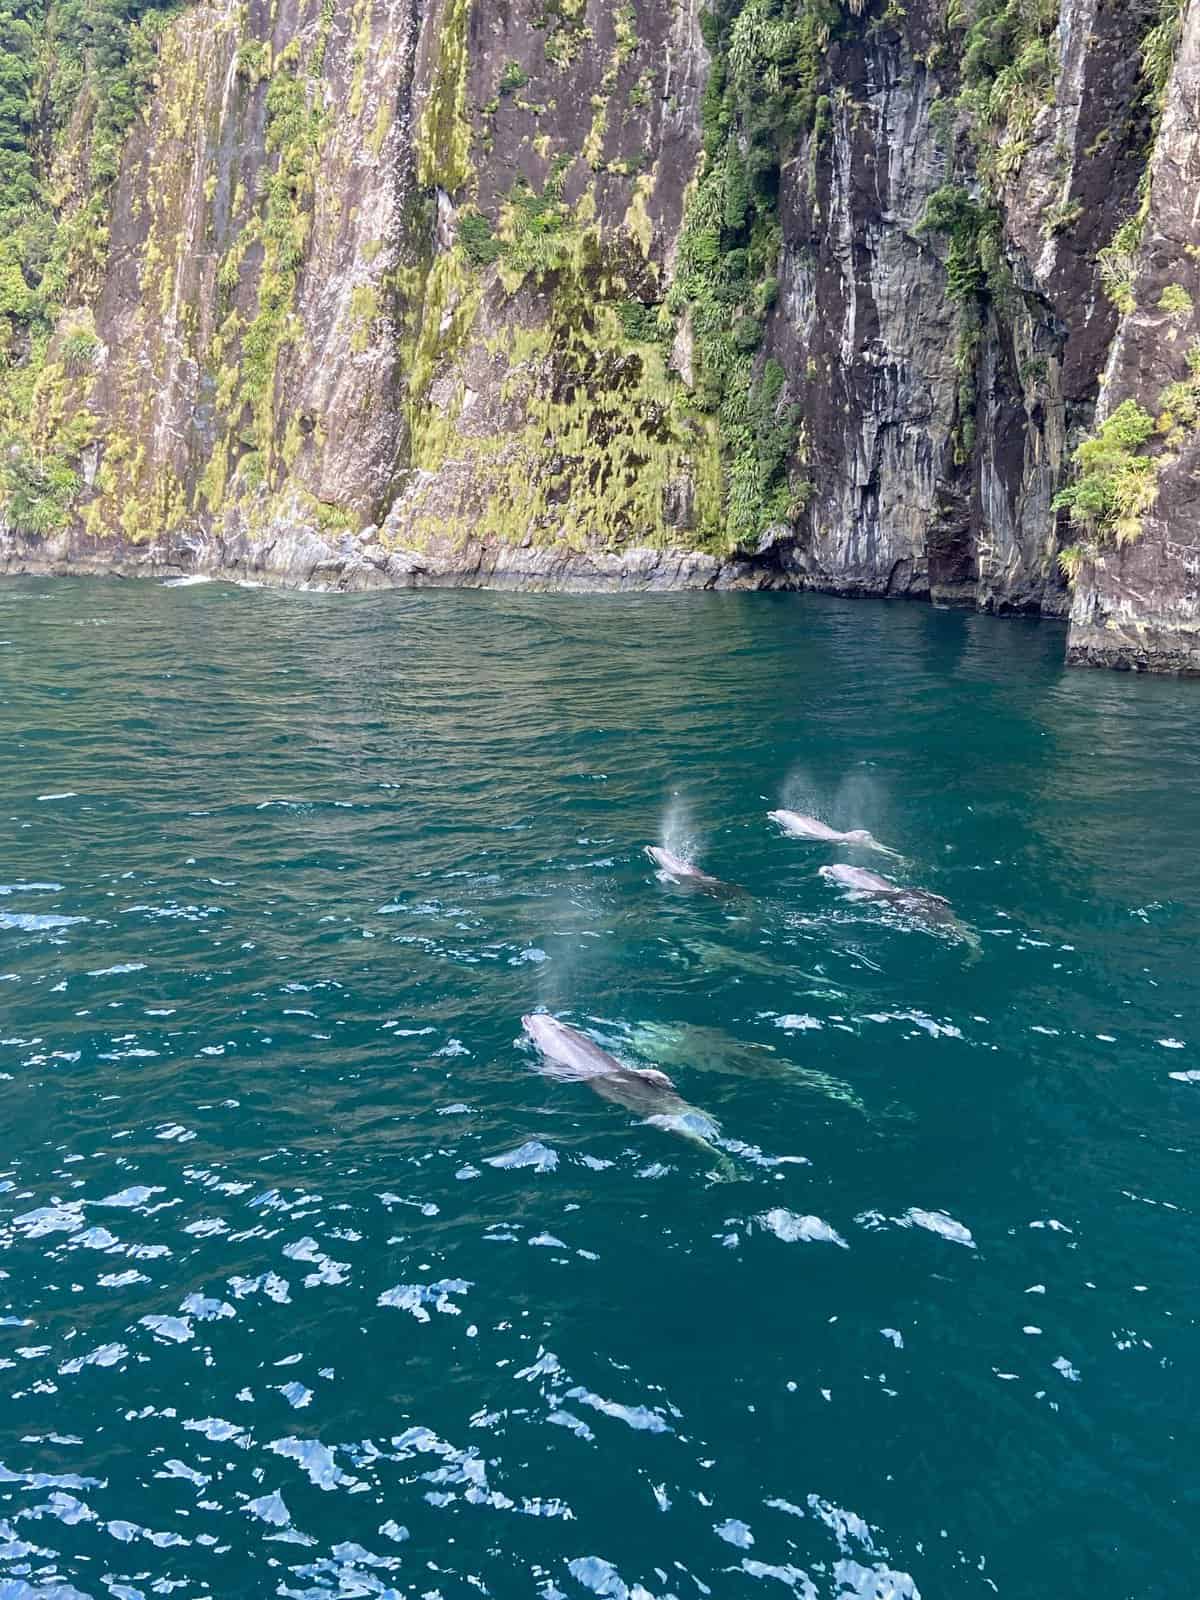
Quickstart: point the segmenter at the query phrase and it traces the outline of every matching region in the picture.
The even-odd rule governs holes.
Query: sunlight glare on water
[[[452,593],[329,597],[207,586],[19,580],[0,589],[0,1600],[180,1596],[675,1597],[1156,1597],[1186,1586],[1196,1523],[1195,1195],[1200,784],[1195,685],[1064,672],[1057,626],[813,597],[539,597]],[[669,1073],[679,1102],[637,1105],[545,1071],[520,1025],[548,1007],[626,1063]],[[780,805],[871,833],[904,861],[787,838],[765,815]],[[854,895],[818,873],[841,861],[947,898],[954,911]],[[663,843],[723,881],[713,893],[660,879],[643,849]]]

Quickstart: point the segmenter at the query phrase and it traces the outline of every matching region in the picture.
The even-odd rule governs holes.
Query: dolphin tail
[[[740,1170],[722,1147],[724,1142],[718,1125],[702,1113],[686,1111],[681,1113],[659,1113],[644,1119],[648,1125],[659,1127],[671,1132],[686,1142],[705,1152],[714,1161],[714,1167],[707,1175],[709,1182],[735,1181],[749,1175]]]
[[[876,841],[873,844],[873,848],[876,852],[885,856],[895,861],[899,864],[904,865],[908,864],[907,858],[899,852]]]
[[[725,1153],[708,1146],[714,1158],[714,1165],[706,1175],[708,1183],[720,1183],[738,1181],[747,1181],[751,1175],[739,1169],[731,1157]]]

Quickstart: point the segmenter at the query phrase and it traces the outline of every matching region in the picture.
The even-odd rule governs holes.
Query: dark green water
[[[1200,784],[1196,686],[1062,671],[1060,629],[907,607],[762,597],[574,599],[445,594],[334,598],[208,587],[21,581],[0,588],[0,1600],[77,1596],[743,1596],[1163,1597],[1187,1593],[1197,1522],[1197,1041]],[[723,1162],[577,1085],[548,1080],[519,1038],[522,1011],[558,1010],[633,1062],[658,1062],[724,1130]],[[781,801],[875,833],[909,858],[901,876],[949,897],[980,948],[921,931],[821,880],[822,863],[888,864],[781,838],[763,814]],[[669,828],[747,895],[719,901],[660,884],[640,850]]]

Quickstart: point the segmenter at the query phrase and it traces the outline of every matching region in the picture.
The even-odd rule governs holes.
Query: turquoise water
[[[554,598],[432,593],[339,598],[208,587],[25,580],[0,588],[0,1596],[576,1596],[1151,1597],[1185,1593],[1197,1524],[1196,1178],[1200,773],[1195,686],[1064,671],[1056,626],[801,597]],[[658,1064],[723,1133],[707,1150],[537,1066],[519,1017],[549,1006],[633,1064]],[[840,891],[816,870],[841,858],[948,896],[966,930],[935,932]],[[781,801],[884,839],[907,865],[783,838],[764,816]],[[715,898],[659,882],[641,849],[667,837],[744,892]]]

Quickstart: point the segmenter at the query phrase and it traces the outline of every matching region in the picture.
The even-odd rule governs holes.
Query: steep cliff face
[[[36,18],[44,61],[22,123],[38,188],[36,230],[22,220],[0,270],[5,361],[2,561],[10,567],[197,567],[340,585],[429,582],[793,585],[1064,613],[1076,578],[1072,648],[1078,659],[1188,665],[1195,622],[1197,331],[1199,0],[722,0],[702,13],[696,0],[249,0],[199,0],[164,22],[138,24],[121,60],[138,114],[125,113],[111,173],[93,159],[114,91],[85,48],[71,75],[54,56],[56,7],[105,0],[57,0]],[[1151,430],[1127,451],[1142,499],[1094,471],[1129,403],[1148,408]]]
[[[1200,6],[1194,3],[1181,15],[1137,240],[1124,263],[1123,314],[1105,371],[1099,421],[1112,432],[1123,414],[1133,420],[1134,435],[1145,441],[1114,464],[1123,492],[1115,541],[1091,541],[1082,550],[1071,620],[1069,655],[1075,661],[1128,668],[1200,672],[1200,327],[1195,308],[1200,296]]]
[[[548,11],[528,4],[496,14],[453,0],[421,10],[399,0],[246,5],[208,0],[182,14],[162,35],[154,90],[129,136],[110,202],[107,260],[89,302],[65,307],[43,353],[25,424],[31,458],[83,434],[79,493],[61,529],[24,528],[10,511],[9,547],[21,561],[40,545],[52,560],[259,563],[286,575],[310,560],[359,580],[503,564],[514,548],[550,542],[604,559],[629,544],[691,547],[702,493],[719,522],[720,488],[714,431],[668,374],[669,348],[654,323],[696,161],[705,60],[694,8],[670,4]],[[93,341],[85,365],[68,371],[63,344],[80,327]],[[662,568],[662,582],[693,570],[707,582],[725,563],[674,561]]]
[[[1057,25],[1031,29],[1023,46],[1007,44],[1011,63],[963,66],[960,31],[946,28],[942,5],[911,4],[901,26],[864,29],[857,42],[841,44],[829,67],[837,83],[826,141],[789,167],[785,253],[787,287],[772,329],[789,369],[804,376],[816,491],[793,561],[825,587],[926,593],[996,609],[1065,609],[1054,498],[1068,477],[1072,444],[1091,416],[1117,315],[1103,291],[1097,256],[1137,191],[1148,125],[1139,108],[1146,91],[1131,40],[1141,39],[1148,12],[1089,0],[1064,0]]]

